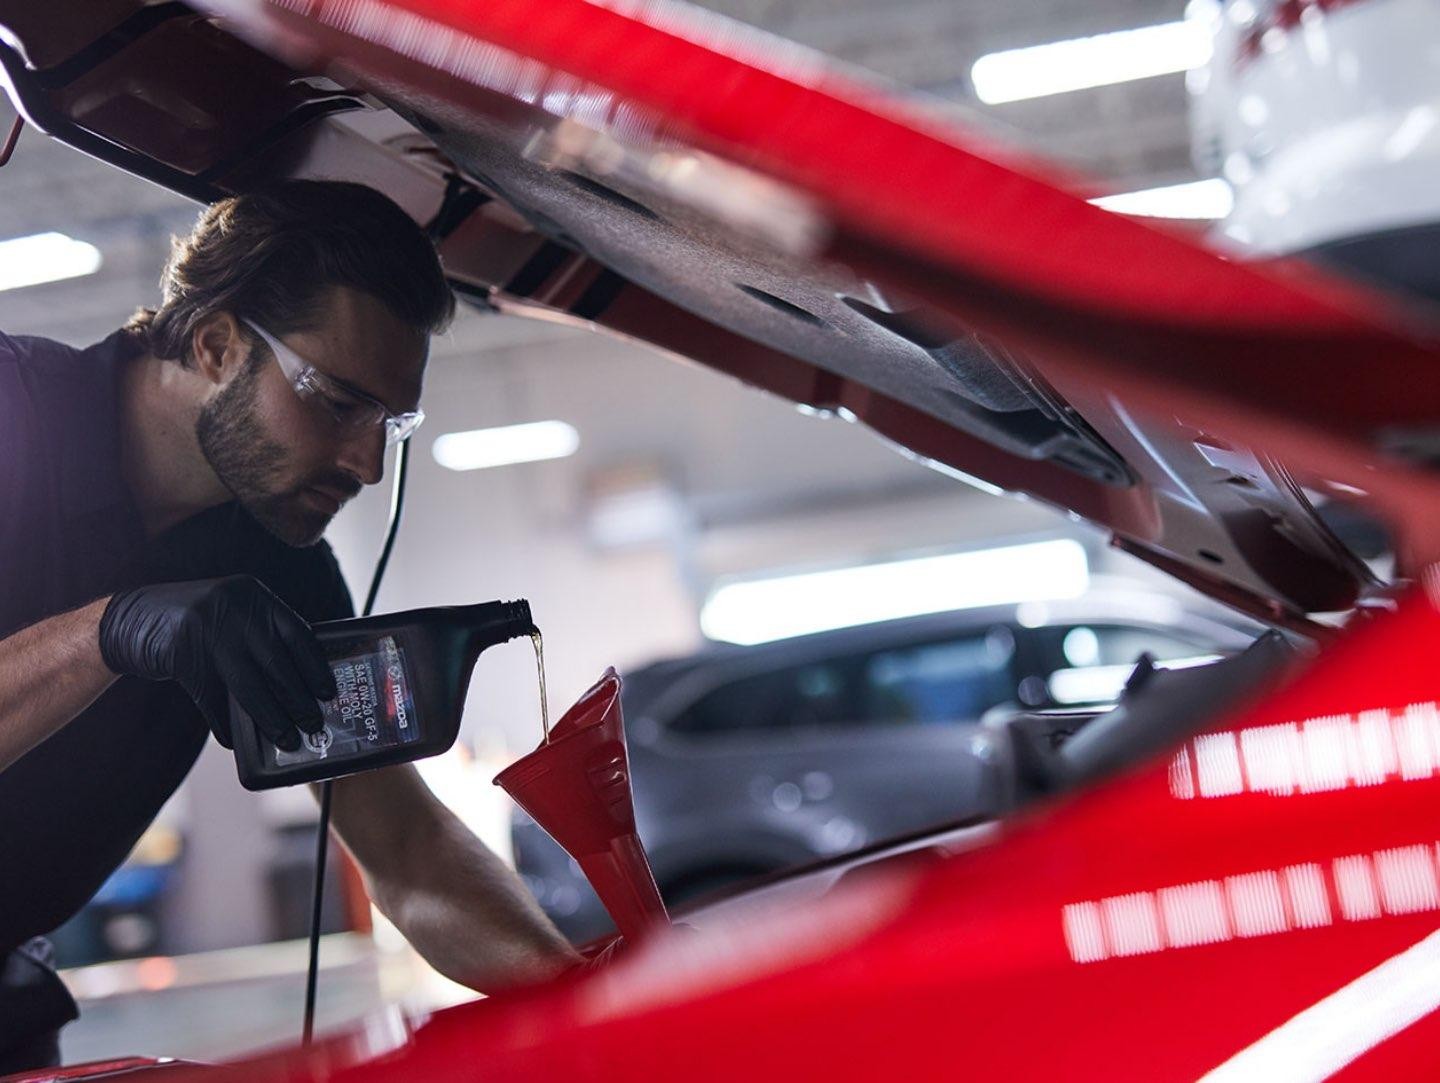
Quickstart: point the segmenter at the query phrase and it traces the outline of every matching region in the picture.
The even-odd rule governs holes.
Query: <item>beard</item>
[[[302,498],[306,486],[284,487],[283,480],[288,456],[284,447],[268,434],[256,415],[254,401],[261,367],[253,353],[242,371],[202,409],[195,431],[202,453],[223,485],[229,490],[244,510],[271,534],[294,548],[317,544],[333,516],[308,505]]]

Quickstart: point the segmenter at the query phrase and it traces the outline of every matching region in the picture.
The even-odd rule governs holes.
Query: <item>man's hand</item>
[[[295,751],[302,741],[296,728],[317,733],[324,723],[317,701],[332,699],[337,692],[329,665],[309,625],[259,581],[246,575],[146,586],[113,595],[99,623],[100,654],[114,673],[179,682],[200,708],[217,739],[228,749],[234,746],[229,724],[228,696],[232,694],[268,738],[280,748]]]

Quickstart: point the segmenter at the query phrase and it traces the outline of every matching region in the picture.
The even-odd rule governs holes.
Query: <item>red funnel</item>
[[[502,772],[494,779],[580,866],[624,937],[632,941],[669,920],[636,830],[620,701],[621,679],[611,667],[551,729],[549,740]]]

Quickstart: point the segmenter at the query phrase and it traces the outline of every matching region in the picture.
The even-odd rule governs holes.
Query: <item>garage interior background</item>
[[[1091,570],[1143,577],[1148,589],[1177,590],[1048,510],[986,495],[905,459],[859,427],[806,416],[721,377],[596,335],[476,312],[464,306],[451,333],[434,341],[425,401],[429,419],[417,438],[406,519],[379,603],[380,610],[527,596],[545,633],[552,708],[561,710],[610,663],[623,669],[702,644],[698,614],[707,592],[724,578],[770,571],[833,566],[1037,536],[1080,536],[1091,552]],[[1094,180],[1094,193],[1134,191],[1199,179],[1190,156],[1184,76],[1178,73],[989,107],[976,98],[969,71],[977,58],[993,51],[1173,21],[1183,14],[1174,0],[1098,0],[1081,6],[1054,0],[709,0],[704,7],[756,24],[923,92],[971,122]],[[0,292],[0,329],[87,345],[110,332],[139,304],[152,302],[170,236],[190,227],[196,206],[30,132],[0,175],[0,240],[55,230],[98,247],[104,263],[88,277]],[[230,757],[213,743],[165,816],[184,843],[184,855],[166,905],[166,946],[177,953],[257,943],[272,935],[266,882],[285,829],[314,821],[313,801],[303,792],[250,796],[238,787]],[[439,766],[434,777],[503,853],[505,812],[488,778],[541,735],[529,646],[487,652],[478,671],[463,736],[478,762]],[[443,433],[553,419],[578,431],[579,448],[568,458],[465,472],[443,469],[430,453],[434,439]],[[359,598],[377,552],[388,500],[388,483],[354,501],[328,535]]]

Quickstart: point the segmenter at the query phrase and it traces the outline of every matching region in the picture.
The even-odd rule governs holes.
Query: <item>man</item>
[[[455,308],[432,245],[400,208],[369,188],[336,182],[292,182],[221,202],[203,212],[192,235],[176,243],[163,278],[163,302],[96,346],[80,351],[47,340],[0,337],[0,1073],[58,1062],[58,1028],[77,1014],[39,938],[75,913],[115,869],[187,772],[211,732],[229,748],[227,697],[233,694],[277,745],[292,749],[321,723],[317,701],[335,695],[328,668],[307,622],[353,616],[352,602],[322,532],[347,500],[382,477],[385,447],[414,429],[429,336],[447,323]],[[450,814],[406,765],[338,781],[333,796],[334,830],[361,866],[375,903],[438,970],[481,991],[556,974],[579,960],[508,869]]]

